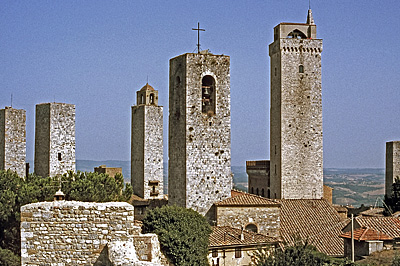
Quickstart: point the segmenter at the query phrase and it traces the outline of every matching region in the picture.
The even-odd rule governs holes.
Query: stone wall
[[[208,213],[213,203],[229,197],[232,186],[231,159],[230,90],[230,60],[228,56],[207,54],[193,54],[189,53],[181,55],[170,60],[169,150],[169,177],[168,181],[169,203],[191,208],[204,215]],[[202,83],[205,77],[215,81],[215,90],[213,96],[215,100],[215,112],[204,113],[202,107],[203,103],[202,94]]]
[[[35,170],[34,168],[35,173],[41,176],[52,176],[61,175],[69,171],[75,172],[75,105],[63,103],[44,103],[36,105],[36,116],[35,139]]]
[[[11,107],[7,107],[4,109],[0,110],[0,169],[5,170],[9,169],[16,172],[19,176],[24,178],[26,174],[26,111],[21,109],[15,109]]]
[[[400,178],[400,141],[392,141],[390,142],[386,142],[386,155],[385,184],[385,195],[389,197],[393,196],[392,195],[393,190],[392,186],[395,181],[395,178],[398,177]]]
[[[56,265],[60,266],[69,265],[108,265],[107,262],[116,262],[109,265],[143,265],[133,263],[139,261],[141,257],[146,261],[160,264],[161,256],[158,241],[156,235],[141,235],[139,226],[135,225],[134,218],[134,209],[132,205],[120,202],[98,203],[67,201],[55,201],[29,204],[21,207],[21,247],[22,265]],[[123,264],[124,261],[131,264]],[[153,264],[142,264],[145,265],[155,265]],[[139,254],[140,258],[135,255]]]
[[[282,36],[274,41],[269,47],[271,66],[271,103],[270,126],[271,186],[271,197],[275,198],[296,199],[320,199],[323,195],[323,161],[322,116],[321,67],[322,40],[310,37],[306,38],[288,38]],[[291,29],[296,29],[303,32],[306,37],[311,26],[306,24],[290,24]],[[275,29],[275,34],[280,36],[279,32],[285,30],[280,23]],[[315,31],[315,24],[311,27]]]
[[[247,206],[240,207],[232,207],[234,206],[223,207],[217,206],[217,226],[230,226],[236,228],[246,228],[249,224],[257,225],[258,233],[273,237],[279,237],[280,223],[280,205],[278,203],[276,206],[266,207],[262,206],[246,207]]]

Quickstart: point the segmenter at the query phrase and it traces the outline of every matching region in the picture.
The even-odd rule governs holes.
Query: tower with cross
[[[322,123],[321,63],[322,41],[316,37],[316,28],[310,8],[306,23],[281,23],[274,28],[274,42],[269,45],[271,92],[270,135],[270,185],[266,197],[290,199],[320,199],[323,195],[323,146]]]
[[[69,171],[75,172],[76,167],[75,164],[75,105],[64,103],[44,103],[36,105],[35,145],[34,172],[38,175],[44,177],[62,175]]]
[[[162,199],[164,195],[163,192],[163,107],[158,105],[158,91],[147,83],[141,90],[137,91],[137,102],[135,106],[132,106],[132,123],[131,146],[131,183],[133,187],[135,195],[145,199]]]
[[[188,53],[170,59],[169,90],[169,149],[168,179],[169,203],[193,209],[211,218],[212,213],[211,206],[216,202],[230,197],[232,185],[231,162],[230,78],[230,57],[225,55],[216,55],[206,52]]]

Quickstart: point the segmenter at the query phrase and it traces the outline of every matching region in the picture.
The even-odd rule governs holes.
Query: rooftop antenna
[[[309,0],[309,9],[311,9],[311,0]]]
[[[13,94],[11,92],[11,109],[13,105]]]
[[[198,53],[200,53],[200,31],[205,31],[205,29],[201,29],[200,27],[200,23],[198,21],[198,26],[196,30],[196,28],[192,28],[192,30],[194,30],[198,31],[198,39],[197,43]]]

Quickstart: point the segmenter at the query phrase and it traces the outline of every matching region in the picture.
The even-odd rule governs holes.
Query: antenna
[[[311,9],[311,0],[309,0],[309,9]]]
[[[198,21],[198,28],[196,29],[197,28],[192,28],[192,30],[194,30],[198,31],[198,41],[197,43],[198,53],[200,53],[200,31],[205,31],[205,29],[201,29],[200,27],[200,23]]]
[[[13,94],[11,92],[11,109],[13,105]]]

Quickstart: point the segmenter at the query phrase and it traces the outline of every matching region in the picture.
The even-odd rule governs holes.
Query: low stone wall
[[[134,207],[127,203],[118,202],[100,203],[95,203],[68,201],[56,201],[29,204],[21,207],[21,247],[22,265],[55,265],[59,266],[72,265],[159,265],[161,255],[157,235],[141,235],[139,226],[134,224]],[[147,245],[145,249],[139,247],[136,251],[135,240],[138,236],[140,240],[147,239]],[[146,262],[140,262],[136,252],[147,258]]]

